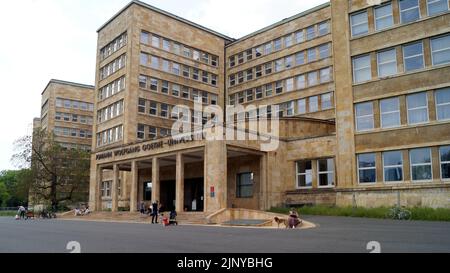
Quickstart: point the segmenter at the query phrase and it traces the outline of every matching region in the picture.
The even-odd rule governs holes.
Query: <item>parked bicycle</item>
[[[390,219],[399,220],[411,220],[412,216],[412,215],[411,211],[408,210],[404,207],[396,206],[392,208],[391,208],[387,214],[386,217]]]

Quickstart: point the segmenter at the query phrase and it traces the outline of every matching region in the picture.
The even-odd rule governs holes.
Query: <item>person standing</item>
[[[158,201],[157,201],[152,204],[152,224],[158,224],[158,215],[159,211],[158,208]]]
[[[140,207],[140,211],[141,215],[144,215],[145,213],[145,203],[142,201],[141,200]]]
[[[25,216],[26,210],[24,206],[19,206],[19,211],[18,209],[20,219],[25,219]]]

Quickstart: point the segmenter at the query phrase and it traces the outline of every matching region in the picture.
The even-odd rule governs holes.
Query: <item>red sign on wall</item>
[[[214,198],[215,196],[215,187],[213,186],[211,187],[210,188],[210,194],[211,198]]]

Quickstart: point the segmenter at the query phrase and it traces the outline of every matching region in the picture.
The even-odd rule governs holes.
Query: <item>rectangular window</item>
[[[331,81],[331,68],[329,67],[327,68],[321,69],[320,72],[320,83],[325,83]]]
[[[170,48],[171,44],[170,41],[166,39],[163,39],[163,49],[167,51],[170,51],[171,50],[171,46]]]
[[[238,56],[238,64],[240,64],[244,63],[244,53],[239,53]]]
[[[306,88],[306,79],[305,75],[299,75],[301,76],[297,76],[297,89],[302,89]]]
[[[145,44],[149,44],[149,38],[150,36],[148,32],[146,32],[142,31],[141,34],[141,40],[140,38],[141,43]]]
[[[157,116],[158,108],[158,104],[156,102],[150,101],[150,103],[149,114],[153,116]]]
[[[211,59],[211,65],[217,67],[218,65],[218,57],[216,56],[212,56]]]
[[[307,40],[311,40],[315,38],[316,36],[316,31],[315,26],[311,26],[306,29],[306,38]]]
[[[371,153],[367,154],[362,154],[358,155],[357,160],[358,158],[358,165],[359,183],[363,184],[368,183],[374,183],[377,181],[376,178],[376,154],[374,153]]]
[[[238,103],[240,104],[244,103],[245,99],[244,98],[244,92],[240,92],[238,95]]]
[[[401,23],[406,23],[415,21],[419,19],[420,19],[420,17],[419,0],[399,0],[399,5],[400,13]]]
[[[365,131],[370,130],[374,128],[373,102],[367,102],[366,103],[362,103],[358,104],[355,106],[356,118],[356,127],[357,131]]]
[[[299,65],[303,65],[305,62],[305,52],[303,51],[298,53],[297,52],[295,59],[296,59],[296,63],[297,67]]]
[[[431,40],[432,62],[433,66],[437,65],[448,64],[450,63],[450,35],[446,35],[448,36],[444,36],[432,39]]]
[[[289,117],[294,115],[294,111],[295,103],[294,101],[291,101],[286,103],[286,116],[288,116]]]
[[[252,198],[253,196],[254,178],[254,174],[252,173],[242,173],[237,175],[236,183],[236,197],[239,198]]]
[[[312,161],[300,161],[296,163],[297,175],[297,188],[312,188],[312,176],[313,178],[312,171]]]
[[[308,86],[313,86],[318,84],[318,73],[319,72],[316,71],[308,73]]]
[[[150,89],[153,91],[157,92],[158,90],[158,80],[156,79],[152,79],[151,77],[150,82]]]
[[[426,91],[421,93],[413,94],[407,96],[408,121],[409,125],[424,123],[428,122],[428,102],[427,95]]]
[[[161,107],[160,116],[166,118],[168,117],[169,110],[169,106],[166,104],[161,104]]]
[[[236,63],[235,62],[235,56],[231,56],[230,58],[229,56],[229,65],[230,67],[234,67]]]
[[[443,146],[445,147],[440,147],[439,151],[440,159],[441,179],[445,180],[449,180],[450,178],[450,146]]]
[[[357,57],[353,58],[352,63],[353,61],[353,73],[354,83],[358,83],[366,81],[371,80],[372,76],[371,75],[371,60],[370,55],[364,55],[366,56]]]
[[[217,86],[217,75],[211,74],[211,85]]]
[[[401,151],[394,151],[390,152],[384,152],[383,155],[383,163],[384,181],[387,182],[394,182],[403,181],[403,155]]]
[[[192,58],[196,61],[200,61],[200,52],[196,50],[193,50]]]
[[[284,37],[284,42],[285,48],[287,48],[293,45],[293,43],[292,34],[288,35]]]
[[[232,95],[230,95],[229,98],[229,105],[230,105],[234,106],[236,102],[236,95],[234,94]]]
[[[162,64],[162,70],[168,72],[169,72],[170,62],[167,60],[163,59]]]
[[[192,54],[191,56],[191,52],[190,48],[183,46],[183,55],[186,57],[191,58]]]
[[[140,65],[147,66],[148,64],[148,55],[144,53],[141,53],[140,56]]]
[[[294,89],[294,78],[290,78],[286,80],[286,91],[289,92],[293,91]]]
[[[323,110],[327,110],[333,108],[332,101],[332,93],[329,93],[321,95],[321,109]]]
[[[283,81],[277,81],[276,84],[275,90],[276,94],[281,94],[283,91]]]
[[[410,156],[411,172],[412,181],[432,181],[432,171],[431,148],[422,148],[420,149],[414,149],[409,152]]]
[[[183,77],[190,78],[190,67],[188,66],[183,65]]]
[[[235,79],[235,75],[230,75],[229,78],[229,82],[230,86],[234,86],[236,83]]]
[[[246,60],[249,61],[253,59],[253,51],[254,50],[250,49],[246,51]]]
[[[271,84],[267,84],[266,83],[265,88],[266,97],[269,97],[273,95],[273,85]]]
[[[275,63],[275,67],[274,71],[277,72],[279,72],[283,70],[284,68],[284,60],[282,59],[278,59],[280,60],[276,60]]]
[[[209,64],[209,58],[210,60],[209,55],[210,54],[203,52],[201,54],[201,58],[202,62],[207,63],[205,64]]]
[[[444,12],[448,11],[449,9],[449,4],[448,0],[427,0],[427,4],[428,14],[430,16]]]
[[[318,160],[318,174],[319,182],[318,186],[321,187],[333,187],[335,183],[334,166],[334,159],[322,159]]]
[[[318,96],[314,96],[309,98],[309,112],[315,112],[319,111]]]
[[[374,9],[375,22],[375,26],[376,30],[380,30],[385,29],[391,27],[394,23],[393,19],[393,15],[392,4],[390,3]]]
[[[270,42],[264,45],[264,54],[267,55],[271,53],[272,53],[272,42]]]
[[[249,81],[253,79],[253,69],[248,69],[246,72],[246,80]]]
[[[253,101],[253,91],[254,90],[250,89],[246,91],[246,96],[247,102]]]
[[[151,67],[155,69],[159,69],[159,58],[154,56],[151,56]]]
[[[180,86],[176,84],[172,84],[172,95],[178,97],[179,97],[180,93]]]
[[[316,61],[317,57],[316,52],[316,48],[310,48],[310,50],[309,48],[307,52],[308,58],[308,62],[311,62]]]
[[[154,35],[152,35],[152,46],[155,47],[159,48],[160,46],[160,38],[158,36]]]
[[[304,42],[305,39],[304,34],[304,30],[301,30],[297,32],[295,34],[296,43],[298,43],[296,44]]]
[[[169,82],[165,81],[162,81],[161,93],[168,94],[169,92]]]
[[[138,124],[137,133],[137,138],[143,140],[145,137],[145,125],[141,124]]]
[[[210,97],[211,103],[209,104],[213,105],[217,105],[218,103],[218,96],[213,94],[211,94]]]
[[[301,99],[297,101],[297,108],[298,108],[297,110],[298,114],[306,114],[307,110],[306,112],[306,99]]]
[[[160,136],[162,137],[166,137],[170,135],[169,132],[169,130],[164,128],[161,128],[160,131]]]
[[[180,55],[181,55],[181,45],[177,43],[173,43],[172,50],[175,54]]]
[[[265,69],[265,75],[268,75],[272,73],[272,63],[270,62],[268,63],[267,63],[264,65]]]
[[[318,25],[318,28],[319,36],[321,36],[325,35],[329,33],[329,22],[327,21],[328,22],[323,22]]]
[[[200,74],[200,73],[199,69],[193,68],[193,72],[192,77],[194,80],[199,80]]]
[[[424,68],[424,61],[423,42],[421,41],[419,42],[403,46],[404,68],[406,72]]]
[[[353,37],[366,34],[368,33],[368,17],[367,10],[363,12],[351,15],[351,32]]]
[[[172,73],[176,75],[180,75],[180,64],[177,63],[173,63],[172,66]]]
[[[263,46],[258,46],[260,47],[256,47],[255,50],[256,57],[258,57],[262,56],[263,52]]]
[[[263,97],[263,93],[261,85],[260,87],[256,87],[255,90],[255,95],[256,99],[262,99]]]
[[[255,71],[255,77],[258,78],[262,76],[262,66],[260,65],[258,66],[256,66]]]
[[[320,59],[328,58],[330,55],[330,44],[325,44],[320,46],[319,47],[319,55]]]
[[[240,71],[242,72],[238,72],[238,83],[240,84],[244,82],[244,72]]]
[[[438,120],[450,120],[450,88],[446,88],[446,89],[437,90],[435,94],[436,105],[437,119]]]
[[[149,139],[152,140],[156,139],[157,137],[157,128],[150,126],[149,129]]]
[[[392,49],[386,51],[378,52],[377,54],[378,76],[380,77],[384,77],[396,74],[397,72],[397,64],[396,53],[396,49]]]
[[[139,75],[139,87],[145,89],[147,88],[147,77],[141,75],[140,77]]]
[[[139,98],[138,105],[138,112],[141,113],[146,113],[146,103],[145,99]]]
[[[400,112],[399,99],[397,96],[396,98],[392,98],[386,99],[380,101],[380,108],[381,124],[381,128],[389,128],[396,127],[400,126]]]
[[[209,83],[209,76],[208,72],[204,71],[202,73],[202,81],[205,83]]]
[[[278,40],[277,38],[274,42],[274,51],[278,51],[282,49],[282,40],[280,37]]]

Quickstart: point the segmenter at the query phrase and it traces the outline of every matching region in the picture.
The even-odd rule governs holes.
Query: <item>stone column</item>
[[[159,174],[160,172],[159,159],[155,157],[152,161],[152,202],[160,201],[160,181]]]
[[[95,210],[97,211],[101,211],[102,209],[102,195],[101,190],[103,179],[103,169],[99,166],[98,165],[96,169],[95,182],[96,186],[95,187],[95,192],[93,193],[95,196]]]
[[[137,205],[138,199],[137,199],[139,171],[138,167],[138,163],[137,161],[133,161],[132,163],[131,170],[131,182],[130,201],[130,212],[135,212],[137,209]]]
[[[184,210],[184,161],[182,153],[177,153],[176,160],[176,211],[181,212],[185,211]]]
[[[205,147],[204,173],[205,181],[205,197],[204,208],[205,212],[213,212],[227,207],[227,193],[228,195],[227,186],[227,149],[225,141],[207,141]],[[211,188],[214,187],[214,197],[211,196]]]
[[[117,164],[114,164],[113,167],[113,177],[111,193],[112,197],[112,212],[117,212],[118,210],[118,190],[119,172],[119,168]]]

